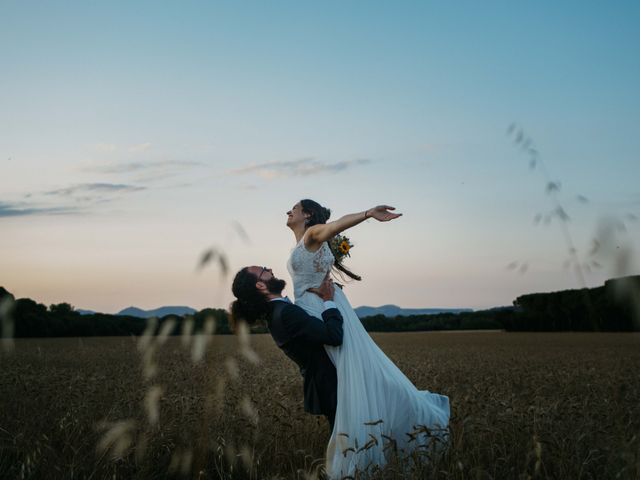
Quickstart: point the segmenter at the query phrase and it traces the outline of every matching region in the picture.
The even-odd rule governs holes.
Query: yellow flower
[[[340,252],[345,255],[348,254],[349,251],[351,247],[347,241],[345,240],[344,240],[340,243],[339,248]]]

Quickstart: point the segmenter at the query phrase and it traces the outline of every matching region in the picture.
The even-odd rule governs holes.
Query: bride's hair
[[[313,200],[309,199],[304,199],[300,201],[303,212],[310,215],[310,216],[305,223],[305,228],[318,224],[325,224],[330,218],[331,211]],[[334,255],[334,268],[340,272],[355,280],[360,281],[362,277],[352,272],[342,265]]]
[[[232,293],[238,299],[230,305],[230,326],[235,332],[238,322],[244,321],[251,325],[265,320],[269,310],[269,303],[266,297],[256,289],[257,276],[248,271],[248,267],[245,267],[236,274],[232,286]]]
[[[303,212],[311,216],[305,221],[305,227],[309,227],[318,224],[325,224],[330,217],[331,211],[313,200],[309,199],[304,199],[300,201]]]

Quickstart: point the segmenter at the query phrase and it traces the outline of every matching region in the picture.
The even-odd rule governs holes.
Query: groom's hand
[[[334,297],[335,288],[328,272],[319,288],[309,288],[307,291],[311,292],[321,297],[322,301],[332,301]]]

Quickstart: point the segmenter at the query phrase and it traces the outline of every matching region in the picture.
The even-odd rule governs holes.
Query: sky
[[[640,5],[636,2],[432,2],[428,1],[226,2],[24,2],[0,1],[0,43],[0,284],[19,298],[27,296],[45,304],[67,302],[79,308],[112,313],[132,305],[148,309],[166,305],[226,308],[231,300],[230,285],[234,272],[246,265],[270,266],[276,275],[289,281],[286,263],[295,239],[286,224],[286,212],[301,198],[311,198],[332,209],[332,219],[381,204],[394,205],[404,216],[390,223],[367,221],[346,232],[354,245],[346,264],[364,280],[347,284],[346,292],[354,306],[394,304],[404,307],[480,308],[507,305],[524,293],[601,285],[608,277],[639,273],[640,163]],[[224,255],[230,268],[226,276],[215,260],[198,269],[200,256],[211,248]]]

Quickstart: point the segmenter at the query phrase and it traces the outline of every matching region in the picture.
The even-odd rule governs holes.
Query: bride
[[[334,300],[344,320],[344,335],[342,347],[324,346],[336,368],[338,381],[335,423],[327,448],[326,469],[330,478],[341,478],[372,467],[386,464],[390,451],[407,454],[417,449],[427,449],[447,441],[450,410],[448,397],[426,391],[419,391],[374,342],[364,328],[342,290],[337,287]],[[392,212],[393,207],[381,205],[362,212],[346,215],[333,222],[328,222],[330,211],[311,199],[298,201],[288,213],[287,225],[293,232],[297,242],[288,261],[288,269],[293,281],[295,303],[311,315],[321,318],[323,307],[321,298],[306,290],[319,286],[327,273],[334,267],[355,279],[360,279],[344,267],[332,252],[329,243],[335,236],[369,218],[385,223],[402,215]]]

